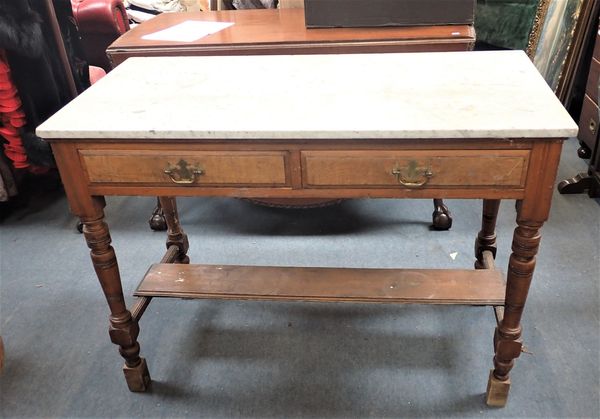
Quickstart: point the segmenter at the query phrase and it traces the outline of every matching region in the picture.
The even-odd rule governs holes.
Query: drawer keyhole
[[[590,119],[589,125],[589,129],[592,134],[594,134],[596,133],[597,125],[595,120],[594,119]]]

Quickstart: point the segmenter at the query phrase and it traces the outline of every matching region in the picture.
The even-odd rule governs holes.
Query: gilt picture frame
[[[573,84],[573,79],[581,63],[581,58],[594,35],[597,27],[599,0],[477,0],[477,10],[475,22],[478,40],[496,47],[512,49],[524,49],[550,86],[564,103],[568,100]]]
[[[564,92],[571,77],[569,71],[571,67],[570,62],[577,56],[577,29],[581,27],[580,21],[582,17],[582,11],[585,0],[551,0],[546,6],[544,20],[537,39],[532,59],[535,65],[551,87],[557,94],[561,100],[565,100]]]

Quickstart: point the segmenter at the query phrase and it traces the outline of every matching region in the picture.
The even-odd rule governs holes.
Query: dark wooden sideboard
[[[583,158],[590,159],[587,173],[583,172],[576,175],[572,178],[561,181],[558,186],[558,189],[561,194],[570,194],[587,192],[590,197],[600,197],[600,120],[599,97],[600,67],[600,28],[596,33],[594,49],[587,80],[581,113],[579,119],[579,128],[578,139],[581,145],[578,151],[579,156]]]
[[[476,33],[471,25],[424,26],[375,28],[340,28],[306,29],[303,9],[252,10],[175,13],[165,13],[147,21],[124,34],[108,47],[107,54],[115,67],[127,58],[137,56],[228,55],[301,54],[408,52],[461,51],[473,49]],[[153,41],[142,39],[144,35],[157,32],[188,20],[234,22],[233,26],[193,42]]]

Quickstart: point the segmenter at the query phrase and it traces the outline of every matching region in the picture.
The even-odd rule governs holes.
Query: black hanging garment
[[[1,0],[0,5],[0,49],[4,49],[14,83],[18,92],[26,118],[26,124],[21,129],[21,138],[30,164],[36,166],[53,167],[54,163],[50,147],[48,143],[34,134],[36,127],[56,112],[73,98],[73,93],[69,87],[64,67],[60,59],[59,48],[52,30],[52,18],[47,12],[45,0]],[[69,0],[54,0],[53,5],[67,55],[77,94],[89,86],[88,66],[85,61]]]

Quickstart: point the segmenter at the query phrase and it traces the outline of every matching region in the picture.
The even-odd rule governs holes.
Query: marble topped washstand
[[[512,51],[491,52],[345,55],[137,58],[128,60],[40,126],[37,133],[51,142],[72,211],[81,218],[94,265],[110,309],[110,335],[125,360],[124,372],[130,391],[145,391],[150,380],[145,360],[139,356],[138,321],[153,297],[492,305],[499,323],[494,336],[494,367],[489,377],[487,404],[499,406],[506,404],[510,384],[509,373],[521,349],[521,318],[533,272],[542,224],[548,216],[562,141],[578,132],[575,124],[524,53]],[[179,224],[175,196],[221,196],[261,198],[483,198],[482,227],[475,241],[475,270],[355,269],[189,265],[187,237]],[[104,195],[159,195],[168,222],[167,251],[160,264],[151,267],[134,293],[139,298],[130,311],[125,305],[119,272],[104,215]],[[500,199],[517,199],[517,221],[506,279],[494,265],[496,247],[495,224]],[[124,90],[134,91],[136,95],[122,96]]]

